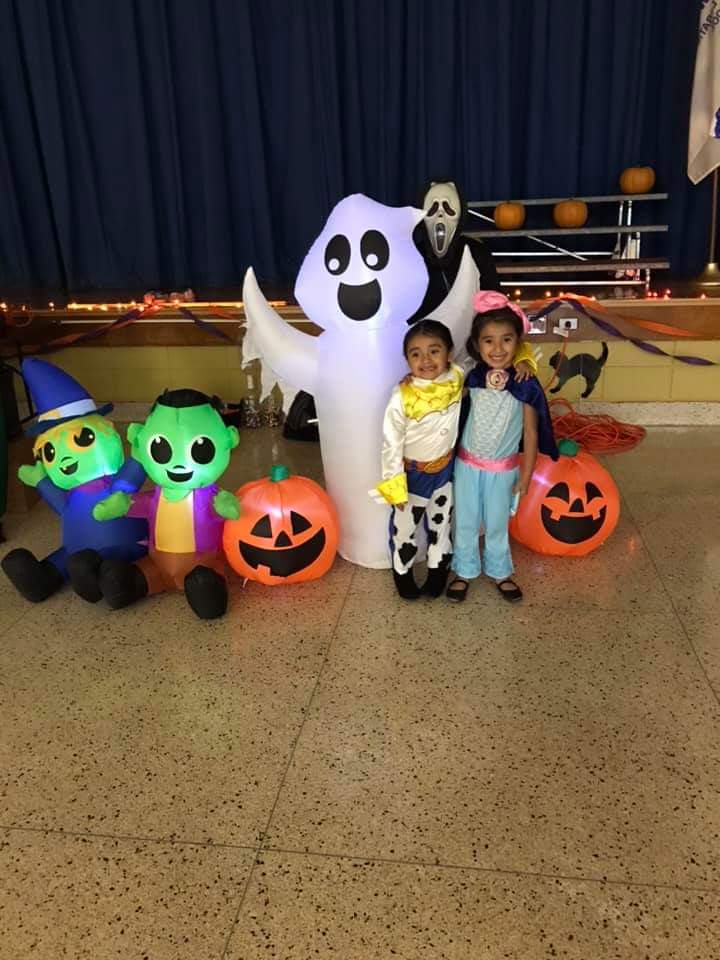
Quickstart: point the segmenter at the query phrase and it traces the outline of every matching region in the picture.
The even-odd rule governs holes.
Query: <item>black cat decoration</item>
[[[585,398],[590,397],[609,355],[608,345],[603,341],[601,356],[597,358],[589,354],[578,354],[572,357],[563,357],[561,353],[557,351],[550,359],[548,364],[556,370],[557,380],[557,385],[551,389],[549,393],[558,393],[569,380],[576,376],[581,376],[585,379],[586,387],[580,397]]]

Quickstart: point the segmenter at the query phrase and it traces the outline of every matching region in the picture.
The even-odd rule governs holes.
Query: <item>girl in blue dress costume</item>
[[[478,363],[466,378],[465,422],[460,424],[460,438],[454,472],[455,521],[452,565],[455,575],[447,590],[446,596],[453,601],[464,601],[470,580],[484,573],[495,582],[504,600],[520,601],[523,592],[511,577],[514,569],[509,544],[508,524],[519,500],[527,491],[539,451],[558,459],[546,397],[535,376],[520,382],[513,368],[513,359],[519,344],[529,327],[527,317],[520,308],[496,291],[481,291],[474,299],[475,315],[466,349]],[[484,530],[484,544],[481,557],[479,537]],[[522,445],[524,453],[522,462],[519,453]]]

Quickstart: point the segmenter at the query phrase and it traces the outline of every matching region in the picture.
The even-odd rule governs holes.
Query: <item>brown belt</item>
[[[404,464],[406,469],[412,469],[424,473],[433,474],[441,472],[452,460],[454,451],[451,449],[447,454],[433,461],[421,462],[413,460],[405,459]]]

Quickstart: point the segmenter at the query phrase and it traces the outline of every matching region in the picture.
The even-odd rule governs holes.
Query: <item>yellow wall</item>
[[[720,367],[696,367],[665,357],[646,353],[628,342],[608,340],[609,357],[589,399],[610,402],[720,401]],[[701,357],[720,362],[720,341],[686,341],[679,343],[668,341],[658,341],[654,344],[667,352]],[[599,358],[602,348],[600,340],[568,343],[567,357],[585,352]],[[554,344],[542,343],[543,356],[540,363],[539,376],[541,383],[546,384],[553,372],[547,362],[558,347]],[[579,376],[568,381],[558,395],[575,402],[585,388],[585,381]]]
[[[208,393],[217,393],[224,401],[235,402],[248,393],[248,374],[240,368],[240,349],[228,346],[186,347],[145,346],[141,347],[71,348],[49,358],[76,377],[96,399],[117,401],[152,401],[164,388],[193,387]],[[720,401],[720,367],[694,367],[666,358],[645,353],[628,342],[609,340],[610,355],[590,399],[606,401]],[[720,362],[720,341],[658,341],[657,345],[668,352],[695,355]],[[530,341],[544,351],[538,374],[544,386],[553,372],[547,362],[560,345],[555,343]],[[568,346],[568,357],[582,352],[600,356],[601,341],[571,341]],[[578,399],[585,385],[583,378],[575,377],[557,395],[573,401]]]
[[[191,387],[210,394],[216,394],[226,401],[232,402],[248,394],[248,374],[240,368],[240,348],[227,346],[187,347],[144,346],[99,348],[81,347],[71,348],[48,358],[79,380],[95,398],[116,401],[152,401],[166,388]]]

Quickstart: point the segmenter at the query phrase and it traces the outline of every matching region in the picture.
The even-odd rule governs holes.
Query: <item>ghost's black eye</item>
[[[80,434],[74,436],[74,440],[77,446],[86,448],[92,445],[95,440],[95,433],[89,427],[83,427]]]
[[[324,258],[326,267],[329,272],[334,275],[342,274],[347,268],[349,264],[351,253],[350,243],[345,235],[339,234],[331,238],[327,245]]]
[[[170,461],[172,454],[172,449],[168,440],[163,435],[155,435],[152,439],[149,446],[149,451],[150,455],[155,462],[159,464],[165,464]]]
[[[42,454],[44,459],[47,463],[52,463],[55,457],[55,449],[52,443],[46,442],[43,446],[42,450]]]
[[[439,205],[438,201],[434,201],[429,209],[426,213],[427,217],[433,216],[437,213],[439,209]]]
[[[375,230],[369,230],[362,236],[360,246],[362,258],[366,265],[372,269],[378,271],[384,269],[388,262],[389,258],[389,247],[386,239],[383,234]]]
[[[199,464],[207,464],[211,462],[215,455],[215,445],[209,437],[202,436],[195,439],[191,447],[191,456],[194,461]]]
[[[456,212],[452,207],[447,201],[443,201],[443,206],[445,213],[449,216],[455,216]]]
[[[567,483],[563,482],[559,482],[553,486],[546,496],[549,497],[557,497],[569,503],[570,498],[570,491]]]

